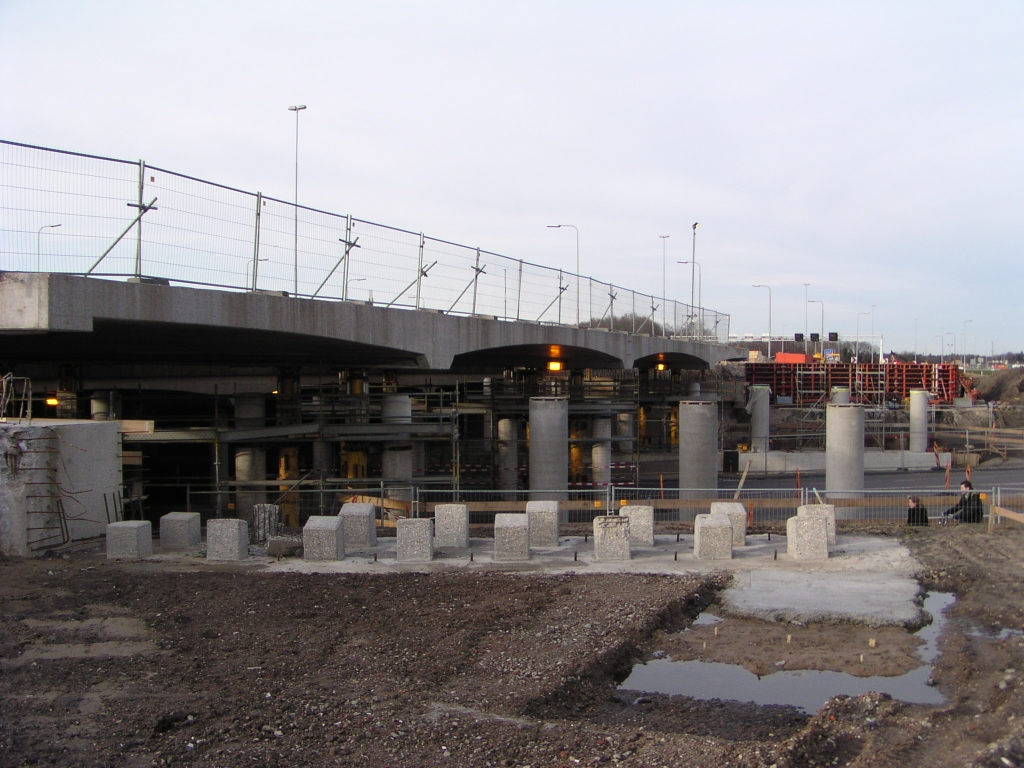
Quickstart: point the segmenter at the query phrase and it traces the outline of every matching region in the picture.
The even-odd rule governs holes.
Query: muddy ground
[[[607,763],[634,766],[1024,766],[1024,639],[991,637],[1001,629],[1024,627],[1021,587],[1024,531],[1006,526],[990,537],[979,526],[900,533],[925,567],[924,587],[958,594],[933,674],[949,703],[939,707],[907,705],[877,695],[833,700],[812,719],[793,709],[659,696],[619,696],[615,686],[664,632],[684,629],[726,583],[722,576],[545,575],[488,573],[362,575],[268,574],[252,566],[197,566],[173,571],[157,563],[109,564],[97,553],[0,563],[0,765],[148,765],[571,766]],[[783,643],[785,634],[861,645],[867,632],[887,649],[886,633],[846,626],[795,628],[777,624],[758,640]]]

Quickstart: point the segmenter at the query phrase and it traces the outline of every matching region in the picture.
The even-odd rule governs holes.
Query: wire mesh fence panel
[[[709,514],[713,502],[740,502],[747,510],[748,516],[754,523],[783,520],[795,514],[798,507],[804,503],[804,495],[801,489],[742,489],[737,497],[736,489],[687,489],[629,488],[616,487],[614,491],[613,506],[617,508],[634,504],[653,506],[656,522],[692,522],[697,514]]]
[[[945,513],[951,511],[956,515],[962,511],[964,505],[958,506],[963,496],[959,490],[950,491],[931,489],[915,490],[899,489],[858,491],[854,494],[822,494],[823,500],[835,506],[836,522],[847,521],[887,523],[907,523],[910,519],[909,513],[911,497],[917,499],[917,504],[925,509],[916,513],[922,515],[926,512],[931,525],[947,520]],[[995,501],[995,491],[991,489],[975,489],[984,517],[989,507]],[[816,500],[812,497],[810,504]]]
[[[997,502],[999,506],[1012,511],[1024,514],[1024,486],[1001,486],[997,491]]]
[[[561,523],[590,523],[594,517],[609,514],[609,495],[607,489],[561,491],[497,490],[458,490],[420,489],[417,493],[415,515],[423,517],[433,517],[436,505],[458,503],[467,504],[471,524],[493,524],[495,515],[501,513],[525,513],[528,501],[558,500]]]

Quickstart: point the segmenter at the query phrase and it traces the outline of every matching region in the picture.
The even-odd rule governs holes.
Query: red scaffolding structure
[[[797,406],[814,406],[827,401],[834,387],[850,388],[851,402],[882,406],[888,402],[901,402],[909,397],[911,389],[923,389],[930,392],[932,400],[939,403],[951,403],[963,390],[970,391],[969,382],[963,382],[957,364],[893,363],[874,364],[864,363],[746,363],[746,381],[751,385],[770,386],[773,400],[776,404],[781,397]]]

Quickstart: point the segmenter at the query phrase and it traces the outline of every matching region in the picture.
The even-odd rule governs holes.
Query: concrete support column
[[[748,402],[746,409],[751,417],[751,451],[759,453],[765,453],[769,452],[770,422],[770,388],[766,386],[751,386],[748,391]]]
[[[556,500],[565,499],[568,483],[569,447],[568,439],[569,417],[569,403],[567,398],[539,397],[530,399],[529,406],[530,437],[529,442],[529,480],[530,490],[554,491],[554,493],[534,496],[533,499]]]
[[[717,488],[718,478],[718,403],[706,401],[681,401],[678,408],[679,420],[679,489],[710,489]]]
[[[634,416],[632,412],[626,412],[617,414],[617,437],[628,437],[628,440],[620,440],[617,444],[617,451],[621,454],[632,456],[633,452],[634,424]]]
[[[236,483],[248,482],[261,483],[266,480],[266,453],[264,447],[257,445],[240,445],[235,448],[234,466]],[[232,399],[234,410],[234,425],[236,429],[259,429],[266,426],[266,400],[264,394],[252,393],[235,395]],[[254,505],[267,503],[266,487],[262,485],[243,486],[238,484],[235,495],[235,516],[248,521],[252,521],[252,509]]]
[[[851,401],[851,392],[849,387],[833,387],[830,396],[830,402],[834,404],[849,404]]]
[[[90,415],[92,420],[101,421],[111,421],[118,420],[121,415],[121,398],[119,393],[115,391],[103,390],[105,391],[95,391],[90,398]]]
[[[591,450],[592,478],[595,486],[606,487],[611,483],[611,423],[611,418],[594,418],[592,428],[592,437],[595,441]]]
[[[500,490],[517,490],[518,484],[518,425],[515,419],[509,418],[503,418],[498,421],[498,457],[498,486]]]
[[[385,482],[411,486],[415,459],[411,441],[407,438],[389,441],[385,444],[382,459],[382,477]],[[382,423],[387,424],[412,424],[412,408],[410,395],[390,394],[382,397]],[[412,496],[410,489],[391,492],[391,497],[410,500]]]
[[[826,490],[830,498],[851,498],[860,496],[864,488],[864,412],[862,406],[854,404],[828,404],[826,408]]]
[[[925,453],[928,449],[928,420],[929,392],[925,390],[911,390],[909,406],[910,426],[909,451],[913,453]]]

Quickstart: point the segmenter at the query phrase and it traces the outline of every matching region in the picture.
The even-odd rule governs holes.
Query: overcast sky
[[[689,300],[689,269],[674,262],[690,258],[695,220],[705,305],[731,314],[734,334],[767,332],[767,292],[751,284],[772,286],[774,334],[805,330],[804,282],[810,298],[824,301],[826,329],[853,336],[858,313],[872,311],[886,349],[912,349],[915,317],[919,350],[937,353],[941,332],[956,332],[958,352],[965,320],[970,350],[1020,350],[1024,233],[1024,4],[1017,2],[668,2],[664,3],[550,2],[140,2],[0,0],[0,138],[130,159],[291,200],[295,123],[288,106],[301,102],[300,199],[307,204],[566,269],[575,267],[574,233],[545,226],[564,222],[579,226],[583,273],[660,295],[664,234],[668,234],[669,296]],[[820,327],[820,304],[810,305],[810,331]],[[862,315],[859,330],[867,334],[872,317]]]

